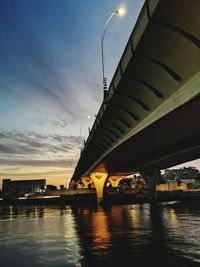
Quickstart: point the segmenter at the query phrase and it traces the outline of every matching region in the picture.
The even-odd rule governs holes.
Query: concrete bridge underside
[[[83,150],[72,179],[76,180],[91,173],[100,163],[104,163],[108,172],[119,172],[153,170],[158,170],[198,158],[200,154],[200,125],[199,121],[200,107],[200,20],[199,12],[200,8],[200,0],[175,0],[171,1],[165,0],[150,0],[145,2],[112,80],[108,91],[101,106]]]

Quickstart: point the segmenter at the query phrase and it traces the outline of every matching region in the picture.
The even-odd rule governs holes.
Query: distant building
[[[44,192],[45,189],[46,181],[45,179],[31,180],[19,180],[3,179],[2,190],[2,195],[5,197],[15,197],[20,196],[33,195],[35,194]]]

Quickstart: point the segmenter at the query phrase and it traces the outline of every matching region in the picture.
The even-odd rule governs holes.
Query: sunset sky
[[[0,183],[3,178],[20,179],[34,179],[45,178],[48,184],[65,185],[71,174],[79,155],[81,141],[88,136],[88,127],[92,125],[102,101],[102,76],[100,42],[103,27],[108,17],[116,7],[122,3],[117,0],[37,0],[0,0],[0,7]],[[106,33],[105,42],[105,56],[106,72],[109,84],[143,4],[144,0],[126,0],[122,2],[128,11],[124,17],[114,17],[111,22]],[[185,165],[200,167],[199,160]],[[87,115],[92,116],[88,120]]]

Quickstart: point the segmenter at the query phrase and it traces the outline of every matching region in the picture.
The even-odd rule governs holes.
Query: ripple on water
[[[0,249],[1,253],[0,262],[0,266],[64,266],[68,267],[75,266],[89,267],[108,266],[130,266],[129,262],[142,266],[160,266],[160,261],[158,255],[162,258],[162,266],[178,267],[191,266],[198,266],[200,262],[200,239],[199,230],[200,216],[199,205],[171,202],[152,206],[148,204],[135,205],[114,205],[106,208],[82,207],[26,207],[0,207]]]

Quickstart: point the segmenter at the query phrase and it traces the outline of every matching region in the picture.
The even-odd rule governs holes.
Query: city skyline
[[[54,184],[58,186],[66,183],[72,173],[80,152],[80,145],[88,134],[88,127],[91,127],[102,101],[103,94],[102,89],[102,78],[100,44],[101,35],[105,21],[115,8],[122,3],[115,0],[111,1],[102,0],[95,2],[91,0],[85,1],[62,0],[58,1],[46,0],[42,1],[36,0],[2,0],[0,4],[0,18],[1,22],[0,39],[0,115],[0,181],[4,178],[19,179],[46,179],[48,184]],[[128,0],[123,2],[128,12],[123,18],[115,18],[109,26],[105,41],[105,54],[106,72],[109,84],[143,4],[143,0],[132,1]],[[199,159],[193,162],[180,165],[200,167]]]

